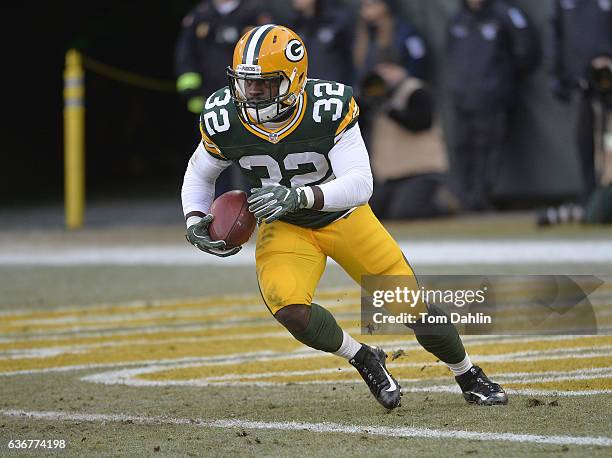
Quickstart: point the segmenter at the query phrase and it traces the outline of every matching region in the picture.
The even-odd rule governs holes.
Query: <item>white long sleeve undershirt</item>
[[[347,210],[367,203],[372,194],[373,182],[369,161],[369,156],[360,131],[359,125],[357,124],[343,134],[343,135],[329,152],[329,157],[333,172],[336,178],[322,185],[318,185],[324,196],[324,202],[323,211],[336,211]],[[214,198],[214,186],[216,180],[223,170],[229,166],[232,162],[217,159],[211,156],[200,142],[190,160],[184,178],[181,195],[184,215],[195,211],[207,213]]]
[[[214,158],[206,151],[202,142],[200,142],[190,159],[185,173],[181,193],[183,211],[184,215],[197,211],[207,214],[214,198],[215,184],[217,178],[225,169],[231,165],[231,162]]]
[[[324,199],[323,211],[336,211],[343,210],[366,204],[372,195],[373,187],[373,181],[368,152],[364,143],[358,123],[348,130],[329,152],[329,158],[336,179],[318,186],[323,191]]]

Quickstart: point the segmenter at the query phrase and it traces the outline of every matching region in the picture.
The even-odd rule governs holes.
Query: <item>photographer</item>
[[[398,0],[361,0],[353,50],[353,60],[356,74],[355,83],[359,103],[362,132],[366,144],[370,145],[372,124],[378,108],[377,104],[381,98],[368,96],[362,97],[364,88],[374,80],[381,77],[380,72],[392,73],[424,79],[426,76],[427,50],[424,42],[411,25],[401,18]]]
[[[411,76],[399,66],[391,62],[384,62],[377,65],[375,70],[366,79],[362,88],[361,102],[375,111],[372,120],[372,132],[370,146],[372,170],[376,186],[370,204],[376,215],[384,219],[406,219],[432,217],[456,212],[459,206],[457,199],[450,190],[448,180],[448,163],[440,128],[434,122],[434,105],[430,90],[424,81]]]
[[[354,53],[359,93],[360,116],[363,134],[370,153],[375,186],[370,205],[379,218],[392,219],[403,219],[434,216],[449,213],[457,205],[446,185],[447,160],[440,131],[433,123],[433,103],[431,94],[425,82],[428,56],[425,42],[401,16],[399,2],[391,0],[361,0]]]

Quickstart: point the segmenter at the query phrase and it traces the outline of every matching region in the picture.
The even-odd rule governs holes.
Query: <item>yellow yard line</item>
[[[492,361],[488,361],[479,363],[484,369],[486,373],[494,379],[494,375],[498,373],[519,372],[535,373],[549,371],[570,371],[588,368],[598,368],[609,367],[611,364],[611,357],[607,355],[584,358],[578,358],[573,356],[569,356],[564,359],[545,359],[533,361],[502,361],[498,362]],[[423,372],[425,377],[430,377],[430,369],[428,366]],[[403,368],[397,368],[398,374],[402,374]],[[478,364],[477,360],[473,362]]]
[[[163,358],[186,354],[190,356],[204,356],[213,349],[221,354],[241,353],[246,348],[253,350],[280,350],[279,345],[286,341],[293,342],[297,348],[301,345],[295,341],[278,325],[271,320],[271,326],[260,328],[248,328],[244,330],[212,330],[208,332],[176,333],[162,333],[151,336],[141,335],[131,335],[129,339],[115,338],[92,340],[76,339],[69,342],[75,346],[74,352],[60,355],[52,355],[47,357],[0,360],[0,371],[9,371],[45,367],[52,367],[60,361],[60,365],[91,364],[139,360],[132,354],[141,355],[142,360],[155,359],[150,355],[159,355]],[[586,348],[612,344],[612,336],[589,336],[566,340],[495,343],[489,341],[482,343],[466,343],[469,352],[475,354],[492,355],[523,351],[539,351],[543,350],[581,347]],[[361,340],[372,343],[382,344],[402,340],[415,341],[404,336],[387,336],[383,339],[379,336],[361,336]],[[423,349],[413,347],[404,351],[405,355],[396,361],[422,360],[423,355],[428,355]],[[264,332],[279,334],[272,344],[268,340],[258,337]],[[100,343],[99,347],[79,349],[78,345],[94,345]],[[50,345],[41,349],[53,348],[53,341],[47,341]],[[173,337],[178,340],[183,339],[183,342],[172,342]],[[215,337],[208,342],[204,339]],[[203,342],[198,342],[197,338],[202,338]],[[113,345],[104,347],[104,343]],[[191,342],[189,338],[197,340]]]
[[[237,376],[231,378],[230,382],[265,383],[316,382],[335,381],[361,381],[357,372],[345,363],[341,364],[341,370],[334,370],[336,365],[330,365],[314,359],[306,359],[301,367],[286,370],[286,374],[271,374],[267,378],[266,371],[252,372],[263,376],[249,377],[249,372],[240,372],[235,370],[231,373]],[[504,387],[522,389],[526,388],[567,390],[612,389],[612,378],[590,373],[587,380],[567,380],[551,382],[530,382],[527,375],[524,379],[525,383],[505,382]],[[138,379],[154,381],[177,381],[200,380],[211,377],[218,377],[224,375],[222,371],[217,371],[218,368],[208,366],[205,371],[198,372],[196,368],[189,368],[181,370],[159,372],[139,375]],[[404,380],[412,380],[447,379],[452,382],[452,374],[444,365],[438,364],[424,372],[416,368],[390,367],[400,383]],[[499,366],[497,370],[490,368],[489,373],[493,375],[497,373],[531,372],[537,374],[544,372],[558,370],[555,365],[548,364],[537,366],[514,365],[514,363],[504,367]],[[595,362],[594,367],[609,367],[609,357],[607,361],[599,360]],[[332,368],[325,373],[318,373],[318,371]],[[223,380],[212,380],[213,383],[223,383]],[[565,367],[564,371],[577,370]]]
[[[338,381],[360,381],[361,379],[357,372],[350,367],[351,371],[347,370],[336,373],[324,374],[302,375],[278,377],[263,378],[259,378],[255,380],[247,379],[238,379],[233,381],[240,382],[253,382],[276,383],[284,383],[315,382]]]
[[[108,330],[84,330],[80,333],[68,334],[61,334],[40,338],[33,338],[33,336],[20,336],[14,340],[4,343],[0,342],[0,351],[20,349],[28,349],[83,345],[93,345],[97,343],[117,342],[125,340],[127,345],[134,340],[149,340],[154,343],[158,338],[168,340],[174,337],[178,339],[192,338],[221,337],[225,336],[229,339],[254,334],[267,334],[274,331],[286,333],[287,337],[291,335],[268,313],[269,320],[263,323],[254,324],[242,323],[233,326],[213,327],[207,328],[205,323],[199,330],[177,328],[172,330],[155,331],[154,328],[143,328]],[[358,327],[359,323],[355,320],[338,320],[339,325],[346,329]],[[377,340],[382,339],[397,340],[398,336],[374,336]],[[361,336],[365,340],[371,340],[373,336]],[[410,336],[399,336],[403,339]]]
[[[227,374],[250,374],[283,371],[297,371],[327,368],[336,369],[341,368],[355,370],[349,367],[347,362],[337,357],[331,357],[327,354],[321,353],[321,356],[308,357],[296,359],[285,359],[266,361],[243,362],[235,364],[214,366],[216,365],[199,366],[158,371],[149,374],[145,374],[139,377],[148,380],[164,380],[168,379],[177,380],[186,380],[209,377],[214,377],[223,376]]]
[[[93,315],[105,316],[106,315],[125,314],[149,311],[171,311],[180,308],[197,308],[221,306],[225,305],[230,306],[236,306],[261,302],[260,296],[250,295],[247,297],[229,297],[225,296],[197,299],[185,299],[162,302],[137,302],[83,306],[69,307],[63,307],[57,310],[29,310],[25,309],[13,314],[9,313],[0,315],[0,319],[4,322],[25,320],[26,319],[50,319],[66,317],[85,317]]]
[[[475,344],[464,343],[470,353],[477,353],[482,355],[511,353],[519,351],[540,350],[551,349],[568,348],[593,346],[595,349],[599,345],[612,345],[612,336],[599,336],[595,337],[582,337],[571,340],[563,341],[542,341],[518,342],[498,344],[493,342],[484,344],[473,343]]]
[[[94,326],[129,323],[147,323],[156,324],[161,321],[168,320],[179,321],[210,317],[216,320],[220,317],[233,318],[242,318],[246,316],[263,317],[271,317],[267,308],[262,304],[249,304],[238,306],[218,306],[214,307],[183,310],[182,308],[177,307],[169,311],[154,309],[141,312],[132,312],[127,314],[89,315],[80,318],[72,316],[67,317],[44,319],[24,319],[3,324],[0,329],[6,332],[13,332],[17,329],[27,329],[30,333],[38,330],[61,329],[72,327]],[[351,314],[358,318],[359,308],[358,304],[340,302],[328,307],[336,314],[354,312]]]
[[[249,294],[245,295],[220,296],[197,299],[183,299],[167,301],[133,302],[122,304],[103,304],[99,305],[66,307],[55,310],[31,310],[23,309],[13,313],[0,313],[0,320],[5,324],[14,321],[41,319],[41,320],[59,318],[99,316],[145,312],[153,310],[170,312],[178,310],[197,308],[206,308],[224,305],[239,310],[239,305],[258,304],[263,304],[259,295]],[[360,291],[356,287],[351,289],[323,290],[317,292],[316,300],[342,301],[351,301],[350,307],[359,308]],[[591,297],[597,298],[599,293],[605,290],[612,290],[612,285],[603,284]],[[597,307],[612,307],[611,303],[593,305]],[[522,290],[519,294],[525,295],[526,291]]]
[[[59,335],[51,338],[20,340],[4,343],[0,343],[0,351],[20,349],[29,349],[53,347],[102,344],[112,342],[125,341],[126,346],[135,340],[150,340],[152,344],[159,340],[195,338],[218,337],[226,336],[228,339],[237,336],[255,334],[263,334],[271,332],[285,330],[270,316],[269,325],[259,326],[238,326],[226,328],[211,328],[195,331],[191,330],[185,331],[179,328],[171,331],[144,332],[138,329],[119,335],[111,333],[107,336],[84,336],[77,334]]]
[[[81,321],[70,324],[46,324],[28,325],[16,324],[13,326],[0,326],[0,337],[2,333],[16,333],[20,332],[24,333],[58,331],[68,331],[72,329],[92,328],[101,329],[119,329],[140,326],[150,326],[170,324],[191,324],[198,323],[219,322],[224,320],[252,318],[264,318],[270,316],[266,309],[261,311],[246,311],[238,315],[234,312],[209,314],[199,314],[195,312],[193,315],[160,317],[154,319],[146,318],[129,320],[124,318],[115,320],[109,322],[99,321]]]
[[[0,360],[0,373],[24,370],[42,369],[78,365],[119,363],[197,357],[216,356],[224,354],[240,353],[265,350],[270,349],[266,342],[259,338],[255,338],[251,340],[244,340],[212,345],[192,344],[177,345],[167,344],[163,345],[137,346],[116,347],[109,351],[101,349],[84,353],[70,354],[64,354],[47,358],[38,358]],[[302,346],[300,343],[292,339],[275,341],[274,351],[291,351]]]
[[[241,363],[225,365],[217,365],[195,366],[183,368],[166,369],[141,375],[137,378],[148,380],[189,380],[223,376],[229,374],[242,375],[302,371],[326,369],[332,369],[331,373],[324,376],[328,379],[345,378],[344,371],[354,372],[343,360],[325,355],[318,357],[291,359],[291,355],[287,355],[288,359],[277,359],[270,361],[255,361],[251,363]],[[583,368],[608,367],[610,363],[610,355],[582,358],[578,358],[570,355],[562,359],[542,359],[535,361],[488,361],[482,364],[489,374],[512,372],[540,372],[557,370],[562,371],[577,370]],[[436,363],[435,357],[422,350],[419,355],[406,361],[399,359],[394,362],[389,362],[388,366],[398,378],[418,378],[427,379],[451,374],[448,369],[443,363]],[[298,376],[298,380],[316,380],[324,375],[315,373],[311,376],[302,374]]]

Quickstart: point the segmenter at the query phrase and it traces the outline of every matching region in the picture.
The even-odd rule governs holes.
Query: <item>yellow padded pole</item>
[[[76,229],[82,227],[84,219],[85,171],[85,117],[84,94],[84,73],[81,55],[77,50],[71,49],[66,54],[64,77],[64,185],[65,207],[65,224],[68,229]]]

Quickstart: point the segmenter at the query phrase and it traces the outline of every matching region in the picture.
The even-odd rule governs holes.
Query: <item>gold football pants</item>
[[[320,229],[305,228],[279,221],[259,226],[256,247],[256,266],[259,285],[262,295],[267,306],[273,314],[285,306],[292,304],[311,304],[316,287],[324,271],[327,257],[334,259],[359,285],[363,275],[394,276],[400,275],[410,277],[403,282],[406,287],[418,288],[414,273],[397,244],[373,213],[368,205],[359,207],[347,216]],[[415,313],[426,312],[425,304],[419,304],[411,311]],[[388,288],[394,287],[397,283],[392,281]]]

